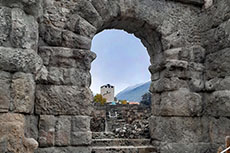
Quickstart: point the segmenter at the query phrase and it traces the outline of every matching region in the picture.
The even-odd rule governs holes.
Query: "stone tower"
[[[107,102],[111,102],[114,101],[114,93],[115,89],[114,86],[113,86],[109,84],[101,86],[101,96],[102,94],[103,98],[106,98]]]

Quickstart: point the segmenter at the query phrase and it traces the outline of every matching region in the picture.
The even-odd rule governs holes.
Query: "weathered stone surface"
[[[179,143],[208,142],[210,141],[208,127],[209,126],[207,118],[203,118],[195,117],[196,118],[188,117],[151,117],[149,121],[150,125],[150,130],[151,136],[152,138],[162,142],[166,142],[169,143],[174,142]]]
[[[45,114],[62,115],[60,114],[67,115],[90,115],[90,114],[92,110],[91,104],[92,100],[92,95],[91,91],[87,88],[78,89],[80,88],[76,86],[64,86],[44,85],[37,85],[36,92],[36,105],[35,110],[36,114]]]
[[[56,118],[54,116],[50,115],[40,115],[39,124],[39,137],[38,142],[39,140],[39,146],[43,147],[54,146],[55,142],[55,130]]]
[[[65,47],[75,48],[90,49],[91,47],[91,39],[87,37],[80,35],[78,35],[70,31],[63,31],[62,36],[62,45]]]
[[[184,80],[188,79],[187,71],[185,69],[175,68],[167,68],[161,71],[161,76],[165,77],[166,78],[173,78],[171,77],[179,78]]]
[[[156,81],[153,81],[152,85],[151,83],[150,91],[152,92],[156,92],[171,91],[177,90],[181,88],[188,88],[188,84],[185,80],[181,80],[175,77],[171,77],[173,78],[162,78]]]
[[[35,83],[32,74],[27,74],[19,72],[14,74],[12,80],[12,86],[11,84],[13,99],[13,108],[12,108],[14,112],[23,113],[33,113],[34,109],[35,91]]]
[[[89,71],[90,69],[92,60],[96,57],[95,53],[92,52],[87,50],[74,49],[53,47],[41,47],[39,50],[39,54],[42,58],[48,70],[47,78],[44,82],[49,83],[47,84],[64,85],[72,85],[84,87],[84,86],[89,87],[91,82],[90,80],[91,78]]]
[[[35,151],[35,153],[61,153],[59,152],[64,153],[91,153],[91,148],[87,147],[60,147],[56,148],[52,147],[53,148],[40,148]]]
[[[11,20],[11,9],[6,7],[0,7],[0,21],[1,19],[0,28],[0,34],[1,32],[0,41],[0,45],[3,46],[10,46],[10,42],[9,37],[11,28],[10,28],[12,23]]]
[[[209,8],[213,5],[214,1],[213,3],[213,0],[204,0],[205,4],[204,3],[204,8],[208,9]]]
[[[79,0],[77,3],[77,8],[76,6],[75,11],[79,13],[80,16],[85,19],[91,24],[96,27],[99,27],[102,23],[102,18],[94,7],[90,2],[90,1]]]
[[[51,46],[59,46],[73,48],[83,49],[87,49],[89,50],[91,46],[91,39],[85,36],[80,35],[73,32],[61,29],[58,28],[50,25],[41,25],[40,30],[40,32],[45,43]]]
[[[224,77],[226,78],[214,78],[205,82],[205,89],[208,91],[225,90],[230,90],[230,77],[228,76]]]
[[[203,47],[199,46],[191,46],[193,47],[185,48],[177,48],[169,49],[165,51],[164,52],[165,58],[169,60],[181,60],[190,62],[203,63],[205,58],[205,49]]]
[[[176,60],[180,60],[179,59],[180,52],[183,52],[183,49],[181,48],[172,48],[174,49],[169,49],[165,51],[164,52],[165,58],[169,60],[174,60],[172,59]]]
[[[193,46],[189,48],[184,48],[183,51],[180,51],[178,57],[179,55],[179,59],[182,60],[193,62],[198,63],[203,63],[205,58],[205,49],[203,47],[199,46]]]
[[[199,92],[205,89],[205,84],[204,80],[200,79],[191,79],[189,82],[189,87],[191,91],[195,92]]]
[[[72,85],[80,87],[89,87],[91,83],[91,76],[89,72],[85,72],[85,70],[72,68],[66,68],[52,67],[48,67],[48,74],[46,82],[49,84],[60,85]]]
[[[75,146],[90,145],[92,141],[92,133],[90,132],[73,132],[71,133],[72,137],[71,143],[74,147]]]
[[[60,146],[66,146],[70,145],[71,135],[71,116],[61,116],[57,117],[57,120],[55,128],[56,129],[55,136],[55,145]]]
[[[0,114],[0,122],[5,124],[0,124],[0,146],[1,146],[0,150],[4,152],[24,153],[32,153],[38,146],[38,144],[34,139],[26,138],[25,139],[24,132],[25,119],[23,115],[10,113]]]
[[[7,71],[13,72],[18,71],[24,72],[35,73],[39,71],[41,69],[42,65],[42,59],[38,56],[34,50],[28,49],[18,49],[10,48],[0,47],[0,69]]]
[[[95,35],[97,29],[86,20],[80,16],[76,14],[73,14],[67,22],[67,25],[68,29],[76,33],[77,34],[85,36],[91,38]]]
[[[25,115],[25,136],[29,138],[35,138],[33,139],[38,140],[38,123],[39,119],[38,121],[38,116],[29,115]]]
[[[184,88],[179,89],[179,90],[171,92],[164,92],[161,94],[161,98],[160,102],[158,101],[156,101],[155,105],[153,102],[152,106],[153,112],[154,115],[169,116],[200,116],[202,112],[202,99],[200,95],[196,93],[190,92],[188,89]]]
[[[225,137],[230,135],[230,119],[228,118],[222,117],[220,118],[209,118],[210,122],[209,125],[210,123],[209,128],[210,126],[210,132],[211,142],[215,144],[215,143],[218,144],[224,144],[225,139],[222,138],[226,138]]]
[[[119,5],[118,4],[111,1],[105,0],[92,0],[92,2],[91,2],[94,7],[100,15],[100,16],[104,17],[102,19],[105,23],[109,22],[107,21],[110,20],[111,16],[113,18],[117,17],[120,11]]]
[[[166,66],[165,64],[166,68],[172,69],[176,68],[187,69],[188,67],[188,62],[187,61],[179,60],[167,60],[166,62]]]
[[[229,36],[225,31],[225,27],[227,31],[228,28],[226,27],[221,26],[220,19],[220,17],[227,18],[225,17],[229,15],[228,14],[224,14],[224,12],[223,10],[219,12],[223,12],[223,17],[222,14],[217,13],[218,15],[218,20],[213,23],[215,27],[216,28],[207,29],[209,30],[203,33],[202,34],[203,37],[200,37],[203,39],[204,47],[206,48],[206,52],[207,54],[214,53],[217,51],[221,50],[225,48],[229,47]],[[226,2],[222,1],[221,7],[226,7],[223,5],[227,5],[228,8],[229,6],[229,4],[225,4],[230,2]],[[203,19],[205,20],[209,19],[210,17],[205,16],[207,19]],[[224,8],[218,8],[221,9],[226,9]],[[212,24],[208,25],[211,26]],[[219,25],[220,23],[220,27]],[[213,19],[213,16],[212,17]],[[216,22],[218,23],[215,23]]]
[[[212,144],[208,143],[171,143],[167,144],[161,147],[160,152],[165,153],[208,153],[206,152],[211,153],[215,153],[216,151],[216,149],[212,147]]]
[[[13,10],[12,8],[12,26],[11,33],[10,37],[11,41],[13,47],[27,49],[32,49],[37,50],[38,38],[38,24],[36,20],[35,20],[33,16],[30,16],[26,15],[24,11],[18,8],[14,8]]]
[[[207,114],[211,116],[223,116],[230,117],[230,111],[229,113],[230,107],[230,91],[228,90],[223,90],[221,91],[216,91],[211,94],[206,96],[206,106],[207,104],[205,111],[206,109]]]
[[[11,102],[10,87],[11,77],[10,73],[4,72],[5,71],[0,71],[0,112],[8,112],[8,111],[10,107]]]
[[[206,58],[206,75],[207,79],[211,79],[215,77],[219,77],[222,78],[230,75],[230,68],[229,64],[230,60],[230,48],[226,48],[226,49],[221,50],[212,54],[209,54]]]
[[[73,132],[85,132],[90,131],[90,117],[86,116],[73,116],[72,119],[72,128]]]
[[[42,40],[43,41],[44,41],[45,45],[47,44],[51,46],[62,46],[62,33],[63,33],[62,29],[57,28],[52,25],[40,24],[39,31],[39,32],[41,36],[40,44]]]
[[[89,70],[90,68],[91,62],[96,58],[96,54],[95,53],[88,50],[78,49],[74,49],[58,47],[40,47],[39,50],[39,54],[43,60],[45,66],[50,66],[68,68],[76,68]]]

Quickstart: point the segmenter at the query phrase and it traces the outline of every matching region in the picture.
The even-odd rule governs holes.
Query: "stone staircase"
[[[107,134],[103,134],[99,136],[101,137],[94,137],[92,144],[92,153],[154,153],[156,152],[156,148],[151,145],[151,140],[149,139],[130,139],[112,138],[108,138],[109,135],[109,137],[113,134],[109,133]],[[96,134],[97,136],[99,135],[97,134]]]

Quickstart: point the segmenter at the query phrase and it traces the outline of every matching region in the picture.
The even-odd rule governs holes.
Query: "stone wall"
[[[94,35],[105,29],[121,29],[133,34],[140,39],[147,49],[151,60],[151,65],[149,69],[152,75],[152,116],[149,121],[151,133],[151,137],[154,141],[154,145],[158,146],[158,152],[189,152],[200,153],[216,151],[216,145],[223,143],[223,138],[230,134],[229,97],[229,34],[230,4],[229,0],[199,0],[76,0],[7,0],[0,0],[0,7],[0,122],[0,146],[1,152],[26,153],[34,152],[38,141],[39,147],[36,153],[71,152],[90,152],[91,134],[89,126],[90,121],[92,93],[89,89],[90,83],[90,65],[96,55],[90,51],[91,41]]]

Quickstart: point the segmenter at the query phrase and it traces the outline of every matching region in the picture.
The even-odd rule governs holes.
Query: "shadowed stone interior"
[[[218,146],[224,143],[224,137],[230,134],[230,116],[229,112],[230,108],[229,82],[230,70],[229,52],[230,42],[230,0],[224,0],[110,0],[0,0],[0,144],[0,153],[73,153],[107,152],[148,153],[152,152],[167,153],[199,153],[216,152]],[[149,120],[151,139],[150,147],[146,148],[142,146],[130,148],[113,146],[113,148],[100,147],[96,148],[91,148],[92,136],[90,129],[90,115],[93,110],[91,105],[92,94],[89,88],[91,82],[90,69],[91,62],[97,57],[90,49],[93,37],[105,29],[121,29],[133,34],[140,39],[148,51],[151,61],[150,69],[152,84],[150,90],[152,94],[152,112]]]

